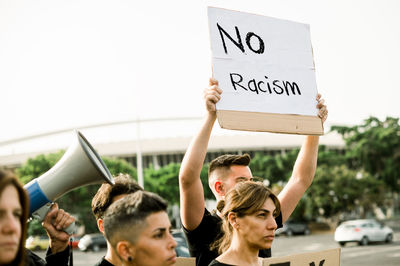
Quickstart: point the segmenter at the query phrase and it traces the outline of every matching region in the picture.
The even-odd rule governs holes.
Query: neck
[[[234,234],[234,235],[230,246],[226,252],[224,252],[227,256],[228,258],[232,258],[238,265],[258,265],[258,257],[259,249],[257,248],[250,247],[247,242],[246,242],[235,233]]]
[[[107,261],[114,265],[121,265],[122,262],[121,261],[118,256],[114,251],[114,250],[108,242],[107,243],[107,252],[105,258]]]

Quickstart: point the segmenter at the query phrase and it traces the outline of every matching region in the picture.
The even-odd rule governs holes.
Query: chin
[[[16,258],[16,254],[15,252],[6,253],[4,254],[5,253],[0,254],[0,265],[6,264],[5,265],[10,263]]]
[[[260,249],[268,249],[272,247],[272,242],[265,242],[261,244],[259,248]]]

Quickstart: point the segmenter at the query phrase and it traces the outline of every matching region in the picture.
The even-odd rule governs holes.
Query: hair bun
[[[221,200],[217,203],[216,208],[220,213],[222,213],[222,211],[225,206],[225,200]]]

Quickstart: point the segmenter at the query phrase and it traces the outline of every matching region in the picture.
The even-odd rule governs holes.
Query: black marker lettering
[[[232,85],[233,86],[235,90],[237,90],[236,85],[240,86],[242,88],[247,91],[248,89],[243,86],[240,84],[239,83],[243,81],[243,77],[239,74],[235,73],[230,73],[230,77]],[[239,77],[240,80],[238,81],[234,81],[233,77],[234,75]]]
[[[226,45],[225,40],[223,34],[225,34],[228,39],[232,41],[232,43],[236,46],[244,53],[245,53],[245,50],[243,45],[238,27],[236,25],[235,28],[237,37],[237,41],[236,41],[220,26],[217,22],[217,26],[220,34],[224,49],[225,53],[228,54]]]
[[[289,83],[291,82],[287,81],[285,82],[284,83],[284,84],[287,95],[289,95],[288,87],[289,85],[289,89],[290,88],[293,95],[296,95],[295,89],[297,89],[298,94],[301,95],[301,94],[300,90],[298,86],[295,82]]]
[[[261,54],[264,52],[265,48],[264,41],[259,36],[252,32],[248,32],[246,36],[246,43],[247,45],[254,53]],[[258,39],[259,45],[258,50],[253,49],[253,46],[252,48],[250,40],[253,36],[257,38]]]
[[[257,84],[256,86],[256,82],[255,79],[251,79],[248,83],[248,87],[250,91],[257,92],[255,93],[259,94]],[[253,90],[251,85],[253,84],[254,89]]]
[[[272,92],[269,82],[267,82],[268,90],[271,95],[272,93]],[[263,76],[267,79],[269,78],[267,76]]]
[[[273,88],[274,91],[278,94],[282,94],[284,91],[282,87],[277,84],[279,81],[280,80],[274,80],[273,83],[274,86],[277,86]],[[277,87],[280,89],[280,92],[277,91],[276,88]]]
[[[260,90],[262,92],[267,92],[261,88],[261,84],[264,84],[264,81],[259,81],[257,85],[259,91]]]
[[[319,266],[323,266],[325,261],[326,260],[322,260],[321,262],[320,260]],[[311,266],[315,266],[315,264],[316,263],[312,262],[308,264]]]

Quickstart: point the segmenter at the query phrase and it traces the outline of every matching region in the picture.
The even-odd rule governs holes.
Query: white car
[[[384,241],[388,243],[393,242],[393,230],[390,228],[372,219],[361,219],[357,220],[353,220],[344,222],[337,227],[335,232],[334,239],[343,247],[347,242],[357,242],[361,245],[368,245],[369,242],[373,242]]]

